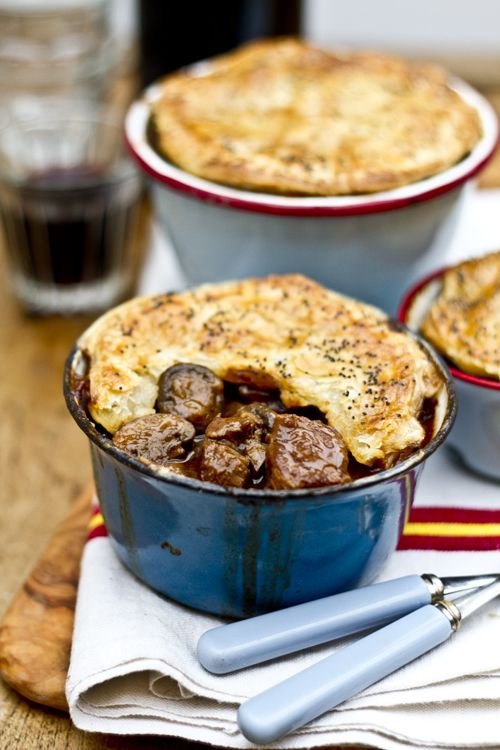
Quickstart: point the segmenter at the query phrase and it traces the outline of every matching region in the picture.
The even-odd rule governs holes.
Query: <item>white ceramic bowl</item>
[[[403,291],[425,268],[436,267],[444,243],[432,243],[439,230],[450,230],[456,218],[464,185],[483,167],[494,151],[498,135],[498,125],[495,113],[483,97],[462,81],[453,79],[453,88],[479,112],[484,134],[471,153],[456,165],[432,177],[395,189],[368,195],[329,197],[291,197],[249,191],[225,186],[194,176],[171,164],[154,150],[148,140],[151,103],[161,95],[161,89],[154,85],[146,90],[142,98],[131,105],[126,118],[126,136],[130,150],[151,180],[154,205],[158,219],[169,235],[188,281],[192,284],[276,273],[302,272],[332,288],[394,312]],[[200,64],[197,68],[202,76],[208,68]]]
[[[490,479],[500,480],[500,381],[469,374],[453,366],[449,366],[456,388],[458,403],[458,409],[456,421],[447,439],[446,446],[452,449],[466,467]],[[441,277],[445,270],[441,268],[417,283],[404,296],[398,314],[399,320],[415,331],[419,331],[424,316],[441,288]]]

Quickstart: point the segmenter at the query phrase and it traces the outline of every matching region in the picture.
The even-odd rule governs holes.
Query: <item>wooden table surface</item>
[[[77,336],[90,322],[90,318],[31,318],[23,315],[7,288],[4,252],[0,247],[0,566],[0,619],[15,592],[29,572],[57,524],[65,515],[74,499],[92,475],[86,441],[67,413],[62,394],[62,371],[64,360]],[[201,750],[210,746],[181,741],[138,737],[127,738],[88,734],[76,730],[66,715],[31,704],[0,682],[0,750],[63,750],[132,749]],[[483,187],[500,187],[500,155],[481,177]],[[492,102],[500,109],[500,93],[492,93]]]

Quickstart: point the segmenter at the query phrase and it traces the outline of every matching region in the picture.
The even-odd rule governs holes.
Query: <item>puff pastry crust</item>
[[[90,358],[90,410],[92,417],[112,434],[128,420],[154,412],[160,374],[175,363],[187,362],[206,366],[226,381],[279,389],[286,407],[314,405],[324,413],[329,423],[340,432],[353,456],[362,464],[390,465],[405,449],[420,445],[425,435],[418,416],[424,399],[435,395],[442,384],[441,376],[424,351],[409,335],[395,330],[380,310],[330,291],[302,275],[285,275],[202,286],[186,292],[134,299],[101,316],[83,335],[78,343]]]
[[[446,74],[436,67],[412,64],[398,58],[372,53],[341,54],[320,50],[298,40],[286,39],[253,42],[231,53],[209,61],[208,65],[170,75],[161,82],[162,96],[151,105],[158,149],[165,157],[188,172],[227,185],[266,192],[302,195],[333,195],[367,193],[399,187],[440,172],[462,159],[478,141],[482,132],[477,112],[447,85]]]
[[[460,369],[468,373],[500,379],[500,250],[482,257],[463,262],[447,270],[443,275],[441,290],[424,320],[421,329],[424,336],[442,353]]]

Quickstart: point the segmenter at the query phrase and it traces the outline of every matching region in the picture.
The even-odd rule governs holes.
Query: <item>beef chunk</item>
[[[185,458],[195,434],[195,430],[192,424],[186,420],[174,414],[153,414],[130,421],[121,427],[115,434],[113,438],[114,444],[136,457],[146,458],[153,462],[164,465],[173,460]]]
[[[348,462],[348,450],[340,434],[333,428],[318,421],[292,414],[276,415],[267,449],[267,466],[269,486],[274,489],[295,489],[324,486],[346,482],[350,480],[347,468]]]
[[[249,459],[229,444],[219,441],[204,438],[201,449],[199,469],[200,473],[200,479],[228,487],[245,487],[249,479],[250,467]]]

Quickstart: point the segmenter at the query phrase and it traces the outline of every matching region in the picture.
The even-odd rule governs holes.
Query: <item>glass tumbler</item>
[[[9,279],[14,292],[24,307],[30,312],[67,314],[105,309],[120,300],[130,287],[133,245],[135,241],[141,182],[135,167],[124,154],[121,121],[87,102],[83,104],[69,101],[45,100],[42,111],[7,117],[0,125],[0,217],[9,267]]]
[[[61,95],[103,100],[117,59],[117,49],[111,34],[110,16],[111,0],[0,0],[0,100],[15,100],[21,95]]]

